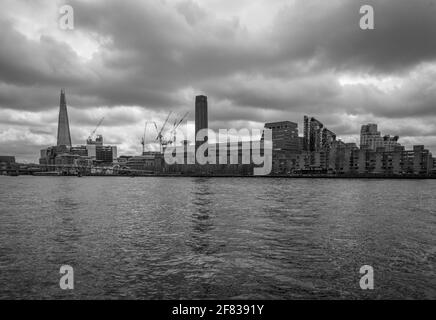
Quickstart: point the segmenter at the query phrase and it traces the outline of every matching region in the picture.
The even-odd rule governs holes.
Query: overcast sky
[[[2,0],[0,14],[0,155],[16,155],[20,161],[38,161],[39,149],[55,144],[60,88],[66,87],[67,100],[73,144],[83,144],[101,117],[106,117],[98,132],[104,135],[106,143],[118,145],[119,154],[139,154],[141,150],[140,140],[146,119],[162,122],[169,110],[181,115],[188,110],[192,121],[195,95],[206,94],[209,100],[209,122],[211,128],[262,128],[265,122],[288,120],[299,123],[301,135],[304,114],[315,116],[345,141],[357,143],[361,124],[377,122],[382,134],[400,135],[400,142],[408,148],[414,144],[424,144],[436,154],[436,0],[210,0],[84,1]],[[365,4],[373,5],[375,12],[375,31],[359,29],[360,7]],[[74,30],[63,30],[58,27],[59,9],[65,3],[74,8]]]

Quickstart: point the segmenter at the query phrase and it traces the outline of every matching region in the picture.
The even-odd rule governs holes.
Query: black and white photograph
[[[156,319],[266,318],[273,308],[273,301],[340,300],[436,300],[436,0],[9,0],[0,1],[0,300],[106,300],[167,301]]]

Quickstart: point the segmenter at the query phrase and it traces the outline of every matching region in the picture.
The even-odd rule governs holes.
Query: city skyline
[[[424,300],[436,299],[436,196],[436,0],[21,0],[2,0],[0,15],[0,230],[0,300],[141,300],[158,318],[266,318],[293,312],[293,301]]]
[[[58,27],[58,8],[61,3],[6,1],[0,14],[0,38],[9,45],[0,48],[0,64],[3,70],[0,81],[0,154],[16,155],[18,161],[35,162],[40,149],[55,144],[58,119],[58,92],[61,87],[66,87],[72,144],[82,144],[104,115],[105,120],[99,130],[108,144],[119,146],[119,154],[139,154],[142,148],[139,142],[146,120],[163,122],[170,109],[180,115],[192,109],[192,98],[198,94],[207,95],[209,104],[209,125],[212,129],[225,128],[262,128],[265,123],[286,120],[298,123],[299,135],[303,132],[303,115],[313,115],[344,141],[358,143],[361,124],[377,123],[382,135],[400,136],[399,142],[409,148],[420,143],[436,154],[436,110],[435,106],[436,54],[432,32],[435,28],[434,14],[436,10],[432,0],[411,5],[406,1],[387,1],[380,3],[369,1],[339,1],[327,4],[320,1],[279,1],[272,3],[264,1],[243,1],[233,4],[210,1],[139,2],[112,3],[72,1],[68,2],[75,9],[75,29],[66,31]],[[373,3],[376,14],[376,33],[359,29],[359,6]]]
[[[81,175],[136,175],[141,174],[150,175],[203,175],[207,176],[220,175],[252,175],[298,176],[307,175],[369,177],[411,177],[430,178],[434,176],[435,160],[425,145],[414,145],[411,150],[400,144],[398,136],[382,135],[376,124],[361,125],[360,145],[340,140],[327,126],[314,117],[304,116],[303,136],[298,135],[298,123],[287,121],[266,123],[262,132],[245,128],[238,131],[233,128],[219,129],[219,137],[208,125],[208,96],[200,95],[195,96],[195,131],[186,136],[176,128],[183,122],[187,114],[180,119],[175,118],[173,127],[168,130],[172,136],[167,138],[164,130],[173,112],[169,112],[164,123],[160,128],[153,122],[157,135],[155,140],[159,142],[158,151],[147,148],[146,127],[141,142],[144,151],[139,155],[123,155],[118,158],[117,147],[105,144],[103,136],[98,134],[93,138],[104,117],[100,120],[97,126],[89,136],[85,145],[72,146],[70,137],[65,89],[60,90],[59,121],[57,144],[40,150],[39,165],[30,168],[15,166],[15,157],[4,157],[3,172],[15,174]],[[185,130],[189,131],[189,123]]]
[[[314,117],[310,116],[304,115],[303,122],[303,126],[299,126],[298,122],[288,120],[282,121],[273,121],[269,123],[264,123],[263,128],[271,129],[278,124],[282,124],[291,125],[294,138],[299,138],[300,146],[296,145],[290,149],[296,152],[303,151],[317,151],[325,149],[324,141],[318,141],[319,147],[314,146],[315,141],[309,140],[309,135],[307,132],[310,123],[310,130],[314,129],[319,130],[319,134],[323,133],[323,139],[330,144],[332,140],[347,144],[352,144],[363,150],[368,148],[375,151],[379,147],[387,147],[386,151],[392,151],[395,145],[405,147],[409,147],[406,145],[402,145],[399,136],[392,136],[381,131],[377,131],[379,124],[373,123],[362,124],[358,141],[351,141],[343,140],[335,133],[328,129],[326,125]],[[60,101],[58,109],[58,120],[56,140],[56,146],[78,147],[83,146],[83,141],[73,143],[71,139],[70,124],[68,117],[68,106],[66,100],[66,93],[64,87],[60,91]],[[186,129],[181,131],[193,131],[194,135],[201,128],[208,128],[207,103],[207,96],[203,95],[195,96],[195,121],[187,122],[188,111],[180,121],[184,120],[186,125]],[[143,136],[144,148],[149,151],[156,152],[162,151],[158,141],[153,139],[147,139],[155,135],[149,132],[149,137]],[[86,140],[86,144],[95,144],[92,140],[92,135],[96,134],[104,119],[103,117]],[[166,140],[165,136],[172,140],[169,134],[177,134],[175,130],[173,133],[171,128],[166,128],[162,133],[162,138]],[[366,144],[366,140],[370,135],[372,143],[370,147]],[[274,142],[281,145],[274,145],[274,148],[282,148],[281,144],[278,140]],[[103,135],[98,134],[97,140],[101,138],[101,145],[103,140]],[[139,154],[120,154],[123,156],[134,156]],[[170,111],[165,122],[170,118],[172,111]],[[201,117],[197,119],[198,114],[206,112]],[[185,138],[187,133],[180,132]],[[427,147],[425,145],[417,143],[416,145]],[[389,144],[383,143],[383,140],[387,140]],[[196,123],[201,123],[198,129]],[[211,139],[211,142],[216,143],[217,141]],[[236,128],[228,128],[224,130],[235,129]],[[282,139],[281,135],[276,138]],[[197,107],[202,107],[198,111]],[[179,121],[176,117],[175,122]],[[251,128],[242,128],[249,130]],[[27,160],[22,163],[28,163]],[[315,128],[312,127],[314,122]],[[155,123],[154,121],[146,121]]]

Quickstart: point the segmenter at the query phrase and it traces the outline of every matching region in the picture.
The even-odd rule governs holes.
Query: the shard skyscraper
[[[65,90],[61,88],[60,101],[60,106],[58,123],[57,146],[67,146],[71,147],[71,140],[69,124],[67,109],[65,94]]]

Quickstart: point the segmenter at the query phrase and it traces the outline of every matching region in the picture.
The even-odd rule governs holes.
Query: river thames
[[[379,180],[244,178],[120,177],[14,177],[0,176],[0,299],[241,299],[436,299],[436,180]],[[59,270],[63,264],[74,267],[74,290],[61,290],[59,286],[60,275]],[[359,268],[367,264],[374,268],[374,290],[361,290]]]

